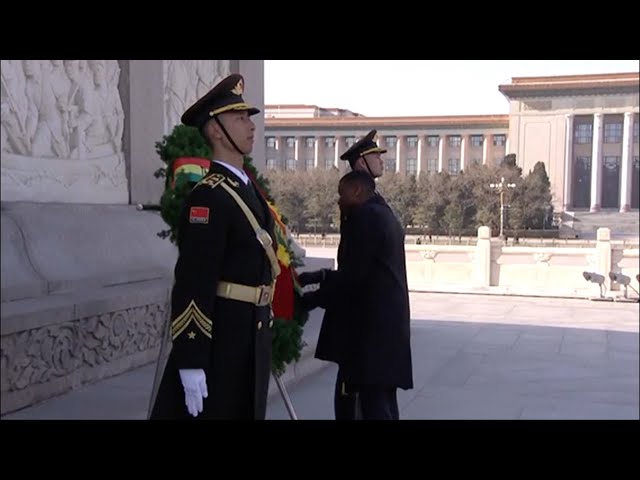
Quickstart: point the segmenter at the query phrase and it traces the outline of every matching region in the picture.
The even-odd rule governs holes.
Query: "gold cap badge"
[[[236,86],[230,91],[236,95],[242,95],[244,90],[244,86],[243,81],[241,78],[236,85]]]

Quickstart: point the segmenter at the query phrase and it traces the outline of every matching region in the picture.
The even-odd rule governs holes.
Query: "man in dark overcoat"
[[[408,389],[413,388],[410,336],[410,313],[404,244],[404,230],[387,204],[375,191],[375,184],[371,175],[361,170],[355,170],[344,176],[340,183],[341,236],[337,271],[322,271],[302,273],[300,280],[302,284],[320,283],[320,289],[304,294],[303,303],[308,310],[319,306],[326,309],[316,351],[316,357],[337,363],[339,368],[334,397],[336,419],[399,419],[396,388]],[[360,152],[370,150],[372,138],[365,137],[360,145],[354,145]]]

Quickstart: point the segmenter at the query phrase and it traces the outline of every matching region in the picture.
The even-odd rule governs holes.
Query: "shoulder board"
[[[201,185],[205,185],[211,188],[215,188],[227,178],[223,174],[214,173],[204,178],[196,184],[195,188]]]

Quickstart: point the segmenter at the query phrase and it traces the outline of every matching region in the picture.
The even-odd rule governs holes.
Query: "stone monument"
[[[2,60],[0,101],[1,231],[2,235],[0,369],[1,414],[14,411],[81,385],[152,362],[157,355],[159,328],[165,316],[177,249],[167,240],[156,235],[167,227],[157,212],[138,212],[136,203],[158,203],[164,184],[152,174],[163,165],[155,150],[155,143],[172,130],[184,109],[231,71],[245,75],[247,100],[263,109],[263,60]],[[257,118],[254,166],[264,170],[263,116]]]

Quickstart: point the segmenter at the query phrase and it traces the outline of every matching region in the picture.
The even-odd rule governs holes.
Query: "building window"
[[[622,139],[623,123],[605,123],[604,128],[604,143],[608,144],[612,144],[621,143]]]
[[[575,130],[575,144],[590,144],[592,141],[592,131],[593,127],[592,124],[577,124]]]
[[[406,168],[406,174],[411,175],[416,175],[417,173],[417,159],[415,158],[409,158],[407,159]]]
[[[326,147],[330,148],[334,147],[335,143],[335,138],[333,137],[326,137],[325,139],[325,143]]]
[[[430,147],[438,147],[439,141],[439,136],[428,136],[427,139],[427,145]]]
[[[307,148],[314,148],[315,142],[315,138],[313,137],[309,137],[305,138],[305,144]]]
[[[456,158],[452,158],[448,159],[448,173],[451,175],[458,175],[460,170],[460,160]]]
[[[396,162],[395,158],[385,158],[384,163],[384,171],[387,172],[395,172],[396,170]]]
[[[605,156],[604,159],[603,164],[604,168],[611,170],[615,170],[619,168],[621,163],[621,157],[617,156]]]
[[[483,144],[483,135],[472,135],[471,138],[471,146],[476,147],[481,147]]]
[[[415,148],[417,144],[418,140],[417,136],[410,136],[408,137],[407,138],[407,143],[408,147],[413,148]]]
[[[269,170],[275,170],[277,165],[276,164],[276,160],[272,158],[268,158],[266,161],[266,168]]]
[[[437,173],[438,169],[438,160],[433,158],[427,160],[427,171],[429,174],[433,174]]]
[[[313,158],[309,158],[305,160],[305,166],[306,170],[312,170],[314,167],[314,160]]]
[[[459,147],[461,144],[461,137],[459,136],[449,136],[448,139],[448,143],[449,147]]]
[[[349,148],[356,142],[355,137],[346,137],[345,140],[345,145]]]
[[[286,162],[286,169],[289,170],[296,170],[296,160],[293,158],[288,158]]]
[[[276,148],[276,138],[274,137],[267,137],[267,148]]]
[[[325,168],[328,170],[332,169],[334,166],[334,160],[330,158],[325,158]]]
[[[295,147],[295,137],[287,137],[286,141],[287,147],[291,148]]]
[[[633,134],[634,142],[637,143],[638,143],[639,135],[639,126],[638,117],[635,117],[634,120],[633,130]]]
[[[493,145],[496,146],[505,146],[506,142],[506,135],[500,134],[498,135],[494,135],[493,138]]]
[[[482,163],[482,159],[480,158],[473,158],[471,161],[472,164],[475,165],[481,165]]]
[[[392,136],[391,137],[387,136],[385,139],[386,145],[388,148],[395,148],[397,142],[397,138]]]

